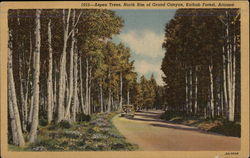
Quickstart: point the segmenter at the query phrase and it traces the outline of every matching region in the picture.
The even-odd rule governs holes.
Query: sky
[[[161,63],[164,56],[164,51],[162,48],[162,44],[164,40],[164,30],[165,26],[173,17],[175,13],[175,10],[114,10],[116,14],[124,19],[124,26],[122,29],[120,34],[113,37],[113,41],[116,43],[122,42],[131,49],[131,60],[134,60],[135,71],[138,72],[139,76],[144,75],[149,79],[152,73],[153,73],[156,80],[159,85],[163,85],[162,77],[163,73],[160,68],[161,68]]]

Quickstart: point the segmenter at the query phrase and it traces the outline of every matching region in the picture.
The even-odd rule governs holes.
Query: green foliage
[[[168,110],[164,112],[160,117],[160,118],[168,121],[176,117],[181,117],[179,116],[184,117],[185,113],[178,111],[172,111]]]
[[[86,115],[81,113],[77,113],[76,116],[76,121],[79,122],[83,122],[84,121],[89,122],[91,120],[91,116],[90,115]]]
[[[48,123],[47,119],[40,119],[39,121],[39,125],[42,126],[46,126]]]
[[[158,86],[155,79],[153,74],[152,73],[150,80],[147,80],[145,76],[141,76],[140,82],[135,88],[136,93],[135,99],[136,97],[135,102],[136,106],[140,109],[144,108],[145,109],[154,108],[156,103],[156,98],[157,88]]]
[[[217,133],[222,134],[227,136],[231,136],[240,137],[241,135],[241,125],[234,122],[226,121],[222,123],[224,124],[222,125],[216,126],[208,130],[208,131]]]
[[[59,122],[58,125],[60,128],[64,129],[64,128],[68,129],[72,127],[71,123],[70,122],[66,120],[63,120]]]
[[[48,130],[64,129],[68,129],[72,127],[72,124],[67,120],[63,120],[58,123],[53,123],[48,126]]]
[[[225,67],[225,63],[223,63],[223,59],[227,51],[227,46],[235,45],[235,52],[230,53],[235,54],[236,66],[236,73],[240,71],[240,49],[238,44],[234,44],[239,42],[238,37],[240,38],[240,32],[239,9],[178,9],[175,14],[174,18],[167,23],[165,29],[165,39],[163,45],[162,45],[165,50],[165,55],[162,61],[161,69],[164,73],[163,80],[165,83],[164,89],[165,89],[166,106],[170,109],[174,109],[188,113],[187,103],[186,99],[192,99],[192,104],[197,101],[198,106],[201,110],[197,112],[202,115],[208,115],[210,118],[211,109],[208,104],[211,100],[211,79],[209,75],[212,74],[213,88],[214,94],[223,93],[223,82],[227,82],[223,78],[223,68]],[[237,74],[235,74],[236,82],[236,90],[237,88],[235,98],[240,97],[240,73]],[[215,110],[221,105],[220,97],[214,97]],[[197,98],[194,97],[195,90],[195,79],[197,76]],[[240,104],[239,100],[235,99],[235,104],[234,106],[239,108]],[[227,24],[229,27],[229,37],[226,32]],[[213,67],[210,74],[208,66]],[[192,110],[193,115],[198,115],[193,113],[194,111],[194,106]],[[191,97],[190,94],[191,90],[193,93]],[[203,113],[206,110],[208,114]],[[236,39],[235,43],[231,42]],[[191,98],[187,98],[188,94]],[[186,111],[182,110],[186,107]],[[222,106],[227,107],[227,104]],[[187,87],[188,92],[185,91]]]

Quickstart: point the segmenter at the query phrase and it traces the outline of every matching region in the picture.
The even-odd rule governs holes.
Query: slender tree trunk
[[[100,100],[101,112],[104,112],[103,101],[103,93],[102,84],[100,82]]]
[[[54,114],[56,112],[57,108],[57,70],[56,66],[57,67],[55,64],[54,69],[55,67],[54,71],[54,88],[53,99],[54,97],[53,102],[54,100],[53,109],[52,107]]]
[[[63,14],[64,30],[64,38],[63,51],[60,62],[59,82],[58,103],[57,107],[58,109],[57,118],[57,122],[59,122],[63,119],[64,115],[64,106],[65,92],[65,88],[66,66],[66,56],[67,44],[68,38],[69,22],[71,10],[69,8],[68,13],[67,20],[65,23],[65,10],[63,10]]]
[[[186,71],[185,78],[186,85],[185,83],[186,87],[186,111],[188,114],[189,110],[189,92],[188,94],[189,90],[188,92],[189,87],[188,82],[188,71]]]
[[[107,112],[111,112],[111,88],[110,85],[111,87],[110,81],[111,83],[111,74],[110,69],[109,67],[108,74],[109,83],[108,92],[108,107]]]
[[[89,87],[88,89],[89,85],[88,86],[89,81],[88,78],[89,80],[89,74],[88,69],[89,71],[88,64],[88,58],[86,58],[86,84],[85,91],[86,89],[85,96],[86,94],[85,99],[85,103],[86,113],[89,114],[89,99],[88,98],[89,94],[88,90],[89,92]]]
[[[36,43],[36,49],[34,53],[35,59],[35,64],[34,81],[34,98],[33,113],[33,117],[32,121],[30,134],[29,141],[30,142],[34,142],[37,136],[37,130],[39,119],[38,117],[39,113],[39,91],[40,93],[39,86],[40,66],[40,50],[41,42],[40,31],[41,27],[40,20],[41,10],[37,9],[36,12],[36,27],[35,32],[36,40],[35,45]]]
[[[70,69],[69,84],[69,93],[67,101],[66,111],[65,114],[65,118],[68,119],[70,118],[70,108],[72,99],[73,91],[74,91],[73,88],[73,70],[74,62],[73,64],[74,56],[74,51],[75,39],[76,41],[75,36],[75,30],[76,29],[72,28],[72,37],[71,35],[72,39],[71,44],[70,59]],[[75,10],[73,10],[73,26],[75,23]]]
[[[88,103],[89,107],[88,105],[89,114],[93,113],[92,112],[91,108],[92,110],[92,107],[91,102],[92,104],[91,99],[91,93],[92,79],[92,68],[93,67],[89,66],[90,67],[89,72],[89,87],[88,94],[89,92],[88,97]]]
[[[223,94],[224,103],[227,117],[228,115],[228,109],[227,111],[228,107],[228,93],[227,88],[228,90],[227,77],[227,69],[226,56],[224,46],[222,47],[223,55],[223,89],[224,95]]]
[[[19,93],[20,91],[20,96],[21,102],[20,100],[21,112],[21,122],[23,130],[27,130],[25,128],[25,116],[24,112],[25,114],[24,104],[25,100],[24,96],[23,79],[22,75],[23,71],[22,64],[23,66],[22,61],[22,57],[23,59],[22,55],[23,55],[20,51],[19,55],[19,59],[18,57],[19,63],[19,70],[18,74],[19,73],[20,86]],[[17,47],[20,50],[24,49],[23,42],[24,41],[19,41],[19,43]],[[18,14],[17,19],[18,27],[20,27],[20,24],[19,11],[17,11],[17,16]],[[17,39],[19,39],[19,36],[18,36],[20,33],[21,32],[17,31]]]
[[[236,61],[235,57],[236,47],[237,42],[236,44],[236,37],[234,34],[233,41],[233,51],[231,52],[232,56],[232,60],[231,58],[232,64],[232,78],[231,76],[232,80],[232,86],[231,101],[232,99],[231,111],[229,120],[232,121],[234,121],[235,109],[235,87],[236,83],[235,85],[236,68]]]
[[[130,104],[130,94],[129,89],[128,87],[127,94],[127,104]]]
[[[228,58],[227,67],[227,81],[228,99],[229,115],[229,121],[234,121],[234,107],[232,99],[233,95],[231,94],[233,94],[232,89],[233,91],[232,82],[232,75],[233,77],[232,72],[232,51],[230,41],[231,43],[230,39],[229,30],[229,22],[227,22],[226,26],[226,30],[227,46],[227,60]],[[229,18],[228,12],[226,10],[227,17]]]
[[[33,93],[31,97],[30,108],[28,122],[28,124],[31,125],[33,117],[33,107],[34,103],[33,105],[34,101],[34,98]]]
[[[29,116],[28,123],[31,127],[31,125],[33,118],[33,111],[34,107],[33,109],[34,105],[34,93],[32,93],[31,93],[31,100],[30,107]],[[36,58],[35,60],[35,55],[33,51],[33,57],[32,62],[33,60],[32,69],[33,67],[32,71],[33,69],[32,74],[32,79],[33,79],[31,82],[32,84],[31,88],[32,86],[31,90],[32,88],[32,92],[34,91],[34,81],[33,77],[34,79],[34,73],[33,72],[35,68],[35,62]]]
[[[123,83],[122,72],[120,72],[120,99],[119,106],[119,110],[123,109],[122,108],[123,97],[122,97]]]
[[[192,68],[190,68],[190,74],[189,72],[190,77],[189,75],[190,79],[189,82],[190,80],[189,91],[189,110],[191,114],[192,112],[192,103],[193,97],[192,99],[193,95],[192,93],[193,87],[193,81],[192,83],[193,76],[192,78],[193,75]]]
[[[114,111],[114,101],[113,92],[111,95],[111,111]]]
[[[30,75],[29,77],[30,73],[31,67],[30,68],[32,57],[32,45],[31,32],[30,35],[30,53],[28,65],[28,69],[27,76],[28,76],[27,78],[26,87],[25,100],[24,104],[25,114],[24,120],[25,124],[25,127],[23,127],[25,130],[26,132],[28,120],[28,108],[27,104],[28,106],[28,100],[29,94],[30,88],[29,90],[30,86]]]
[[[222,86],[221,88],[220,95],[220,99],[221,109],[220,107],[221,111],[220,115],[223,116],[224,116],[224,94]]]
[[[78,62],[77,59],[78,61],[78,56],[77,51],[75,51],[74,56],[74,92],[73,107],[73,115],[72,115],[74,123],[76,120],[76,110],[78,102],[77,103],[78,97],[78,83],[77,81],[78,77],[77,73],[78,75],[78,71],[77,71],[78,69],[77,64],[78,66]]]
[[[12,127],[13,132],[11,133],[13,134],[13,140],[15,140],[16,145],[21,146],[23,146],[25,143],[22,131],[21,122],[18,107],[17,103],[15,86],[13,73],[12,56],[13,45],[12,42],[12,31],[9,31],[9,40],[8,57],[8,83],[10,91],[10,92],[9,96],[11,97],[10,101],[11,101],[9,105],[10,113],[10,117],[11,115],[15,118],[14,119],[13,125],[15,121],[15,124],[13,129]],[[12,110],[13,108],[13,112],[12,114]],[[15,137],[16,137],[17,135],[17,139]],[[16,135],[15,133],[16,131]]]
[[[25,115],[24,112],[25,114],[24,103],[25,102],[24,93],[23,83],[22,74],[22,60],[21,58],[23,57],[20,57],[21,55],[19,57],[19,72],[20,88],[20,93],[21,103],[20,101],[21,107],[21,112],[22,120],[21,118],[23,130],[25,130],[25,121],[24,123],[25,119]]]
[[[8,100],[9,116],[11,128],[12,140],[12,141],[14,145],[19,145],[17,130],[15,118],[13,107],[12,101],[11,88],[10,84],[8,84]]]
[[[80,57],[80,64],[79,62],[80,70],[80,88],[81,94],[80,92],[81,99],[80,97],[82,109],[83,114],[84,113],[86,113],[84,106],[84,103],[83,96],[84,98],[83,93],[83,84],[82,77],[83,79],[82,72],[82,57]]]
[[[48,76],[47,87],[48,85],[47,89],[48,107],[47,105],[48,113],[47,111],[48,124],[50,124],[52,120],[52,103],[53,105],[52,99],[53,101],[52,96],[53,91],[52,86],[52,69],[53,71],[52,62],[53,62],[52,55],[51,37],[51,18],[48,23],[48,37],[49,53],[49,65]]]
[[[213,78],[213,74],[212,70],[213,72],[213,67],[212,62],[210,66],[209,64],[209,69],[210,83],[210,101],[211,115],[213,119],[214,117],[214,87]]]
[[[32,52],[33,50],[32,49],[33,45],[32,47],[31,31],[30,33],[30,42],[29,40],[30,44],[30,53],[28,65],[28,70],[27,74],[28,78],[27,76],[26,88],[25,101],[24,105],[25,113],[24,121],[25,123],[25,128],[24,126],[25,132],[27,128],[28,118],[29,114],[28,116],[28,105],[27,107],[28,103],[28,100],[30,88],[30,82],[31,84],[30,79],[30,75],[29,77],[31,68]]]
[[[24,105],[24,116],[23,120],[24,118],[23,122],[24,122],[23,126],[23,130],[26,131],[27,131],[27,126],[28,114],[28,110],[27,106],[28,102],[28,98],[29,86],[28,87],[29,81],[27,81],[26,90],[26,92],[24,96],[25,96]]]
[[[195,101],[194,106],[195,110],[194,108],[194,113],[197,114],[198,104],[198,66],[196,66],[195,69],[195,97],[194,101]]]

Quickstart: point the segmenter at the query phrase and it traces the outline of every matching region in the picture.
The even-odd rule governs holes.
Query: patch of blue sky
[[[165,25],[172,19],[174,15],[176,10],[171,9],[151,10],[144,9],[142,10],[114,10],[116,14],[124,19],[124,26],[120,34],[112,38],[115,43],[123,42],[127,46],[131,48],[131,60],[135,60],[135,71],[138,72],[139,76],[144,75],[148,78],[154,73],[157,83],[161,85],[163,84],[162,79],[163,72],[160,70],[162,59],[164,56],[164,51],[162,48],[162,44],[164,40],[164,33]]]

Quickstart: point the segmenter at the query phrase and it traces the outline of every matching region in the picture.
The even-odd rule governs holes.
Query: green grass
[[[34,143],[26,144],[26,146],[21,148],[13,145],[9,145],[9,150],[14,151],[125,151],[138,150],[138,146],[133,144],[128,143],[125,138],[119,132],[112,123],[111,120],[116,114],[114,113],[105,113],[101,114],[96,114],[92,116],[92,120],[88,122],[84,122],[69,124],[65,122],[58,124],[54,124],[46,126],[39,126],[38,137]]]
[[[241,135],[241,126],[239,122],[233,122],[229,121],[224,118],[215,118],[213,119],[205,118],[201,116],[195,116],[185,115],[184,113],[171,111],[166,111],[166,112],[162,114],[160,118],[177,124],[182,124],[190,126],[198,127],[200,129],[205,131],[210,132],[216,133],[228,136],[240,137]]]

